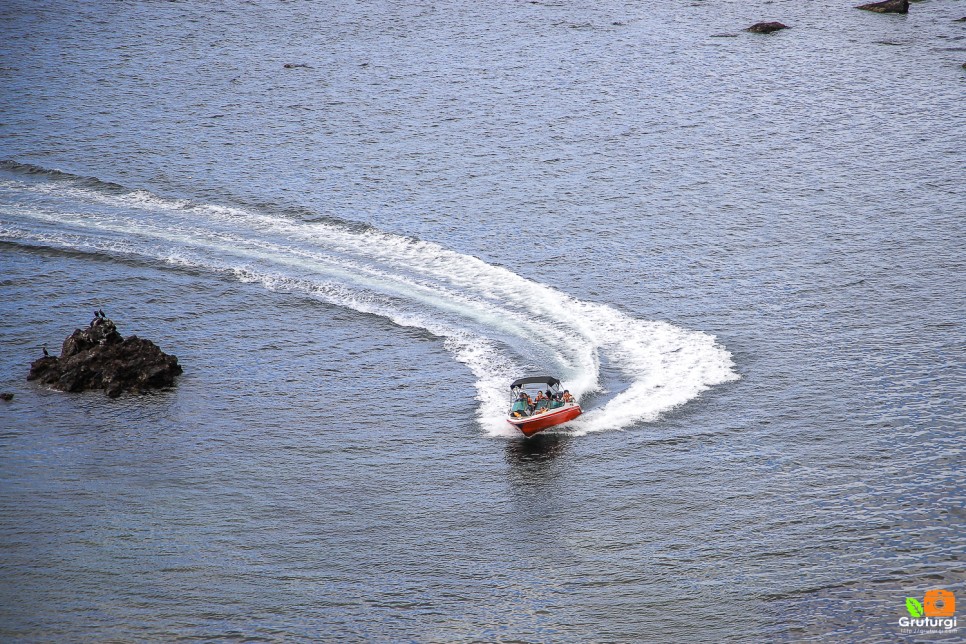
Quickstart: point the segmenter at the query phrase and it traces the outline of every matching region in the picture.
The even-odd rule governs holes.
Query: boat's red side
[[[562,408],[534,416],[519,418],[508,418],[508,422],[519,428],[525,436],[529,437],[547,428],[572,420],[580,415],[582,411],[579,405]]]

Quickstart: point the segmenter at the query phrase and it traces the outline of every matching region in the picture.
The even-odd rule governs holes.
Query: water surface
[[[876,15],[839,4],[692,2],[350,4],[6,3],[0,10],[0,384],[16,397],[0,409],[0,632],[7,641],[180,639],[495,641],[879,641],[896,639],[905,599],[937,587],[963,594],[964,277],[966,33],[952,0],[915,3],[907,16]],[[104,308],[123,332],[154,339],[186,368],[175,389],[141,396],[65,395],[23,380],[42,343],[53,349],[96,308]],[[499,420],[508,381],[535,370],[559,373],[589,408],[578,424],[525,441]],[[758,20],[780,20],[793,28],[764,37],[740,31]]]

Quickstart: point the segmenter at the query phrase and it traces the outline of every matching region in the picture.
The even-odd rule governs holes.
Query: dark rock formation
[[[282,66],[286,69],[305,68],[310,68],[309,64],[301,63],[286,63]]]
[[[765,34],[790,27],[779,22],[759,22],[749,27],[745,30],[754,33],[761,33]]]
[[[14,393],[4,392],[0,394],[0,400],[7,402],[11,401],[14,397]]]
[[[164,353],[153,342],[133,336],[122,338],[111,319],[95,318],[87,329],[77,329],[64,341],[60,357],[46,356],[32,362],[27,380],[36,380],[60,390],[72,392],[103,388],[109,397],[116,397],[125,391],[135,390],[140,391],[173,385],[175,377],[183,372],[176,357]]]
[[[899,13],[903,14],[908,13],[909,4],[909,0],[884,0],[880,2],[870,3],[858,6],[855,8],[882,13]]]

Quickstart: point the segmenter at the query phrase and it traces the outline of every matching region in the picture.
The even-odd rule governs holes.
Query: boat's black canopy
[[[510,390],[529,384],[545,384],[552,387],[561,385],[559,379],[549,376],[535,376],[531,377],[519,378],[510,385]]]

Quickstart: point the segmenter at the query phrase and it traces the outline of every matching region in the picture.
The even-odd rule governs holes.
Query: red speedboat
[[[511,384],[512,405],[507,417],[507,421],[521,430],[524,435],[529,437],[547,428],[573,420],[583,412],[576,400],[565,390],[561,390],[561,383],[557,378],[546,376],[519,378]]]

